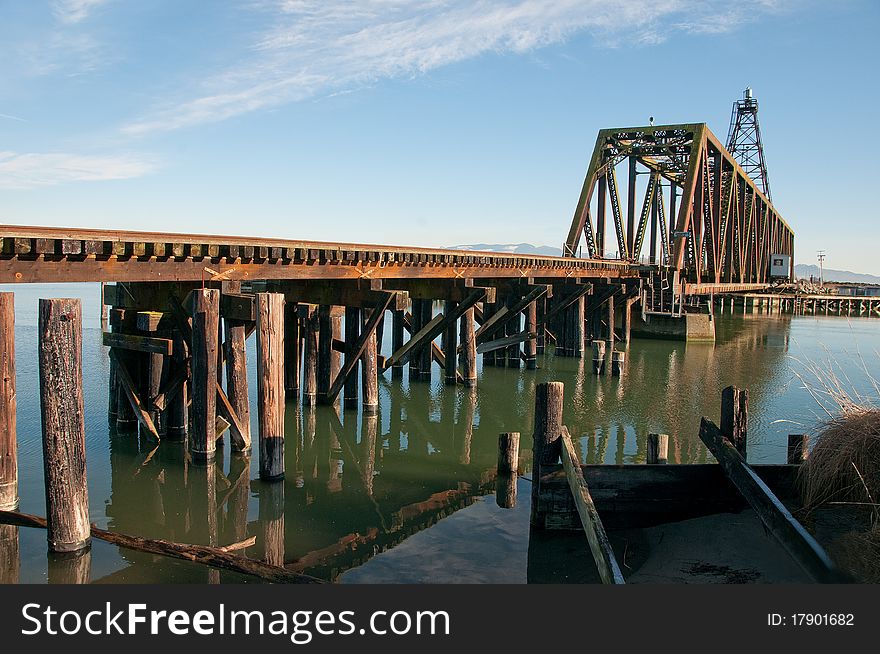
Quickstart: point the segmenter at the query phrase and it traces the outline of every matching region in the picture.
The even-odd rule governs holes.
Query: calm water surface
[[[380,381],[380,415],[374,421],[347,410],[340,419],[330,408],[304,409],[289,401],[287,412],[286,481],[268,485],[257,480],[257,456],[232,455],[227,444],[211,467],[190,465],[183,444],[167,442],[159,446],[107,427],[108,356],[101,342],[98,287],[89,285],[2,287],[16,292],[19,471],[21,511],[45,515],[37,371],[36,304],[38,297],[83,297],[85,322],[83,344],[87,455],[91,520],[102,528],[184,542],[224,545],[255,534],[258,544],[246,552],[252,558],[302,563],[311,574],[344,582],[525,582],[528,577],[528,479],[519,479],[519,505],[513,510],[499,509],[492,494],[498,432],[521,431],[524,449],[529,449],[535,384],[552,380],[565,381],[565,422],[576,437],[585,463],[644,463],[646,433],[669,433],[671,463],[709,462],[697,434],[701,415],[719,416],[721,388],[733,384],[750,389],[749,459],[754,462],[784,462],[787,433],[808,432],[824,415],[816,397],[803,386],[810,364],[835,373],[851,391],[877,399],[872,377],[880,380],[880,320],[824,317],[724,316],[718,319],[718,340],[714,346],[638,339],[630,345],[626,370],[621,378],[592,376],[588,360],[543,357],[538,371],[481,368],[477,395],[444,384],[437,365],[431,384]],[[93,582],[242,582],[249,578],[125,550],[95,540],[88,575]],[[18,541],[19,571],[0,570],[4,581],[45,582],[63,578],[65,563],[47,560],[45,531],[21,529]],[[249,365],[251,404],[256,405],[255,365]],[[249,362],[254,362],[254,341],[249,339]]]

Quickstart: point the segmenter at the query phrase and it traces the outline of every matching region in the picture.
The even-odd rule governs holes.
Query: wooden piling
[[[327,404],[329,390],[332,380],[332,348],[333,336],[331,316],[331,306],[322,304],[318,309],[319,331],[317,368],[317,404]]]
[[[460,319],[460,332],[461,350],[460,361],[461,373],[465,387],[470,388],[476,387],[477,379],[476,356],[476,342],[474,328],[474,309],[472,308],[464,313]]]
[[[535,420],[533,438],[533,461],[531,511],[530,520],[532,527],[543,527],[546,508],[540,504],[540,489],[541,467],[558,463],[561,450],[561,445],[564,387],[562,382],[539,383],[536,388],[535,409]]]
[[[638,299],[637,297],[625,299],[623,307],[624,311],[623,316],[623,341],[628,344],[631,339],[632,309],[633,305]]]
[[[160,353],[150,352],[142,354],[143,374],[142,379],[141,394],[157,434],[161,437],[167,435],[167,426],[166,415],[163,409],[157,406],[156,401],[163,383],[168,378],[168,373],[165,360],[166,356]],[[136,323],[140,333],[150,336],[155,336],[158,332],[158,322],[160,314],[149,311],[137,312]],[[139,432],[142,437],[153,437],[142,425],[139,425]]]
[[[429,342],[420,348],[420,361],[419,368],[420,380],[430,382],[431,378],[433,363],[432,343]],[[422,328],[433,320],[433,300],[425,300],[422,305],[423,314],[422,315]]]
[[[330,374],[331,383],[338,375],[342,367],[342,353],[335,345],[341,342],[343,335],[343,320],[344,308],[334,305],[331,309],[331,337]],[[337,396],[332,403],[338,406],[340,400],[340,395]]]
[[[592,343],[592,362],[594,373],[597,375],[601,375],[604,371],[605,367],[606,345],[604,341],[600,340],[594,340]]]
[[[584,357],[584,342],[585,344],[584,330],[585,297],[582,294],[572,306],[572,323],[571,328],[572,334],[571,355],[578,358]]]
[[[14,293],[0,293],[0,510],[15,510],[18,505],[17,440],[16,415],[16,384],[14,330]]]
[[[283,356],[284,348],[283,335],[284,295],[279,293],[257,293],[256,297],[257,307],[257,375],[259,442],[259,477],[267,481],[284,479],[284,426],[285,404]]]
[[[375,330],[372,330],[367,339],[365,348],[361,357],[362,387],[362,410],[365,415],[372,416],[378,412],[378,384],[377,361],[377,343]],[[375,309],[364,309],[363,314],[364,325],[360,329],[365,329]]]
[[[423,315],[423,307],[424,301],[414,297],[411,301],[411,320],[410,339],[422,329],[423,325],[422,321]],[[420,372],[421,358],[418,351],[414,351],[409,360],[409,380],[411,385],[415,381],[419,381],[421,377]]]
[[[666,464],[668,455],[668,435],[652,433],[648,434],[646,456],[646,464]]]
[[[483,325],[497,312],[498,307],[496,303],[484,302],[483,305]],[[496,350],[483,353],[482,358],[483,366],[496,366]]]
[[[404,310],[394,310],[392,313],[392,352],[397,352],[403,347],[404,341]],[[403,364],[396,362],[392,365],[392,380],[401,380],[403,377]],[[348,336],[345,341],[348,342]]]
[[[246,355],[246,326],[244,322],[228,318],[224,318],[226,362],[226,392],[231,406],[237,417],[241,430],[233,424],[230,429],[232,449],[236,451],[249,450],[251,446],[250,417]],[[287,324],[289,316],[285,314],[285,332],[289,329]]]
[[[809,436],[805,434],[791,434],[788,436],[787,451],[787,463],[793,465],[799,465],[805,462],[809,453]]]
[[[616,335],[615,334],[615,300],[614,295],[611,295],[607,301],[608,340],[609,345],[609,349],[613,350]]]
[[[443,350],[445,358],[444,379],[446,385],[455,385],[457,382],[457,327],[455,321],[451,321],[444,332],[443,337]],[[450,301],[446,301],[444,309],[445,315],[451,315],[455,310],[458,302]]]
[[[498,473],[495,482],[495,487],[496,503],[500,508],[511,509],[516,507],[517,497],[517,484],[518,476],[514,473]]]
[[[622,374],[624,368],[626,355],[625,351],[615,350],[612,353],[611,361],[612,369],[612,375],[619,376]]]
[[[72,552],[89,547],[90,535],[88,493],[86,470],[82,356],[82,326],[81,303],[79,299],[40,299],[39,304],[39,325],[38,329],[40,390],[43,439],[44,475],[48,528],[48,543],[51,552]]]
[[[345,323],[344,330],[345,334],[346,360],[352,355],[351,351],[358,338],[361,327],[360,309],[356,307],[346,307],[345,312]],[[357,369],[355,369],[345,382],[343,394],[343,405],[345,409],[352,409],[357,408],[358,402],[358,388]],[[402,321],[400,325],[402,331]]]
[[[721,424],[720,429],[722,434],[728,438],[744,459],[746,459],[748,423],[748,389],[740,389],[735,386],[730,386],[722,390]]]
[[[188,433],[189,417],[189,382],[184,378],[178,389],[168,400],[166,412],[166,439],[177,441],[185,440]],[[174,361],[178,369],[185,369],[187,363],[184,357],[184,340],[180,332],[175,332]]]
[[[499,434],[498,447],[498,452],[497,473],[517,473],[518,467],[520,434],[517,432],[507,432]]]
[[[116,382],[116,428],[118,432],[127,432],[133,429],[137,422],[133,409],[123,386],[119,381],[118,364],[111,358],[112,365],[117,369]],[[125,363],[132,372],[132,374],[137,374],[139,367],[139,361],[134,357],[132,352],[121,350],[116,353],[120,361]]]
[[[303,406],[315,406],[317,398],[317,368],[319,333],[319,327],[317,311],[314,307],[309,307],[306,311],[306,316],[303,320],[304,333],[303,360],[302,401]]]
[[[218,345],[219,304],[220,290],[202,288],[193,290],[191,371],[192,379],[192,426],[191,453],[194,461],[201,462],[211,461],[215,457],[216,445],[216,368]]]
[[[285,351],[284,355],[285,377],[285,390],[286,398],[298,398],[300,389],[302,345],[301,323],[298,314],[298,307],[296,303],[290,302],[285,304],[285,314],[284,321],[285,333],[284,337]]]
[[[537,368],[537,338],[528,338],[524,344],[524,352],[526,369],[533,370]],[[525,311],[525,332],[538,334],[537,317],[537,301],[533,301],[527,307]]]
[[[507,367],[516,369],[521,367],[522,360],[521,355],[521,347],[519,341],[509,345],[506,349],[506,363]],[[516,312],[510,319],[506,321],[505,330],[505,335],[510,336],[515,336],[520,332],[521,320],[521,314]],[[517,300],[511,297],[510,304],[515,304]]]
[[[535,351],[536,355],[542,355],[545,353],[546,339],[546,326],[544,323],[543,318],[546,313],[546,307],[547,301],[546,294],[535,301],[536,315],[535,323],[536,327],[535,331],[537,335],[535,341]]]

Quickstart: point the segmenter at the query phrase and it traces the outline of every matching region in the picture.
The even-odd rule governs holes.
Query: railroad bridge
[[[389,369],[392,380],[426,381],[437,362],[447,383],[476,387],[478,353],[486,366],[537,368],[537,357],[550,345],[558,356],[584,357],[592,342],[597,371],[617,369],[626,359],[614,342],[628,342],[632,332],[714,339],[710,308],[698,300],[712,294],[757,290],[770,285],[770,255],[793,255],[794,234],[770,202],[703,123],[601,130],[561,258],[426,248],[167,233],[1,226],[0,283],[100,282],[107,314],[103,341],[110,349],[111,415],[120,427],[136,424],[153,438],[190,438],[193,458],[211,459],[217,437],[229,429],[234,449],[250,448],[250,435],[245,340],[256,331],[261,474],[267,480],[283,474],[283,422],[285,397],[298,397],[305,405],[338,403],[374,416],[378,406],[377,378]],[[625,200],[619,193],[617,168],[628,167]],[[615,241],[606,241],[606,214],[612,217]],[[386,322],[391,330],[390,348],[383,349]]]

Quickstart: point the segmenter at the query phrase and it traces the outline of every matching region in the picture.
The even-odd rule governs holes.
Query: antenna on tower
[[[727,148],[743,169],[755,183],[759,185],[766,196],[772,201],[767,170],[757,114],[758,110],[758,101],[753,96],[751,87],[747,87],[744,91],[742,99],[735,101],[733,105],[727,141]]]

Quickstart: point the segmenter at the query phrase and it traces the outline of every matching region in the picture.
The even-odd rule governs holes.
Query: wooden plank
[[[784,505],[746,462],[741,453],[710,419],[702,417],[699,437],[717,460],[727,476],[756,513],[770,533],[774,536],[794,560],[815,580],[822,583],[840,583],[850,580],[838,570],[822,547],[792,515]]]
[[[164,338],[143,336],[113,332],[102,332],[103,345],[108,347],[160,354],[170,357],[173,353],[173,340]]]
[[[575,501],[588,542],[601,579],[606,584],[624,584],[625,580],[617,562],[600,517],[594,504],[580,466],[568,429],[562,426],[562,449],[561,458],[570,489]]]
[[[115,350],[111,349],[109,355],[116,365],[116,373],[119,386],[123,391],[129,402],[136,418],[148,434],[158,441],[160,437],[156,428],[149,414],[146,410],[144,403],[140,399],[134,382],[126,363],[122,358],[118,356]]]
[[[347,378],[351,375],[364,352],[367,346],[369,338],[376,328],[380,320],[384,319],[385,312],[394,300],[395,292],[388,292],[383,301],[379,303],[364,325],[360,335],[351,348],[351,357],[346,359],[341,370],[333,381],[327,395],[327,401],[331,404],[336,400]]]
[[[479,328],[475,331],[475,339],[479,340],[482,335],[492,329],[500,320],[508,318],[509,311],[508,307],[502,306],[483,322]]]
[[[18,492],[16,407],[17,403],[15,361],[14,314],[14,292],[2,292],[0,296],[0,509],[16,509],[19,501]]]

